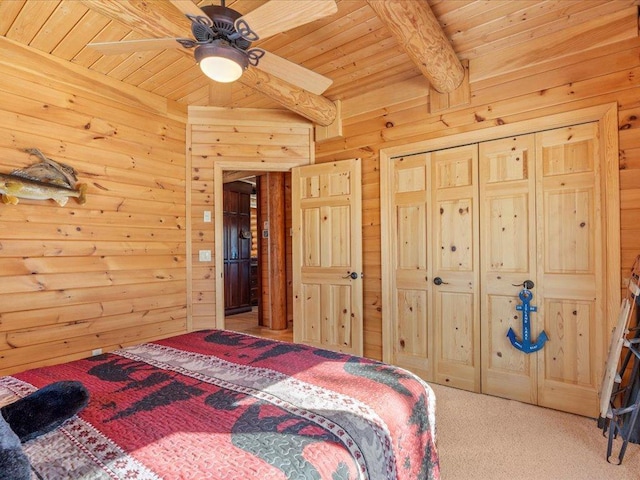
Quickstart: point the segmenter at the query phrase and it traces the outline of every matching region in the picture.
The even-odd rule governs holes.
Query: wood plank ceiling
[[[73,0],[0,0],[0,35],[185,105],[213,105],[239,107],[282,108],[279,104],[263,94],[239,82],[232,85],[230,94],[202,74],[192,58],[179,49],[104,56],[85,45],[92,42],[150,38],[145,29],[131,28],[124,22],[111,20],[92,7],[92,3]],[[470,61],[470,82],[485,82],[493,76],[509,73],[509,65],[527,61],[530,65],[544,61],[544,55],[562,55],[562,45],[569,37],[596,47],[617,40],[617,25],[637,17],[638,0],[423,0],[428,2],[459,59]],[[333,79],[333,85],[322,95],[333,101],[353,98],[388,85],[419,77],[428,82],[366,0],[337,0],[338,12],[334,15],[274,36],[253,44]],[[182,16],[172,5],[163,0],[147,1],[135,0],[135,3],[156,5],[151,13],[166,16]],[[227,0],[227,5],[245,15],[268,0]],[[214,0],[193,0],[200,6],[219,3]],[[188,28],[182,36],[191,37]]]

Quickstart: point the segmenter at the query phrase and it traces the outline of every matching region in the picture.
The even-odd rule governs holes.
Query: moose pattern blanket
[[[24,445],[33,466],[35,479],[234,479],[371,479],[438,480],[439,466],[435,438],[435,397],[428,385],[407,371],[375,361],[306,346],[263,339],[227,331],[207,330],[174,337],[56,366],[40,368],[0,378],[0,406],[10,402],[52,382],[70,379],[82,381],[91,394],[89,406],[59,429]]]

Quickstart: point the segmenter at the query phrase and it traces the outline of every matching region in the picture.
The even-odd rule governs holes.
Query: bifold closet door
[[[390,272],[392,289],[390,313],[393,320],[390,330],[390,362],[408,369],[427,380],[475,391],[480,389],[480,358],[477,233],[477,146],[465,146],[428,153],[392,159],[389,166],[390,212],[389,227]]]
[[[592,123],[488,142],[479,144],[480,159],[482,318],[482,392],[589,416],[597,416],[599,375],[603,352],[605,285],[601,179],[597,124]],[[511,327],[521,339],[523,335],[522,312],[516,311],[516,305],[522,303],[518,296],[526,279],[534,282],[532,304],[538,311],[530,313],[530,338],[534,343],[544,329],[548,339],[541,350],[531,353],[523,352],[512,346],[505,334]]]
[[[458,147],[428,153],[432,170],[432,234],[430,240],[431,257],[433,262],[432,270],[433,307],[430,312],[434,328],[435,382],[476,392],[480,392],[480,338],[478,206],[478,152],[476,144]]]
[[[532,306],[539,301],[536,271],[535,184],[535,135],[525,135],[481,143],[479,147],[480,166],[479,173],[480,196],[481,200],[480,215],[482,306],[481,310],[482,352],[482,392],[534,404],[537,404],[536,355],[523,353],[512,346],[506,334],[511,327],[522,339],[522,318],[516,307],[520,302],[518,296],[526,280],[534,281]],[[531,330],[535,336],[541,330],[542,322],[538,313],[530,313]]]
[[[604,239],[604,208],[598,123],[591,123],[536,133],[536,177],[538,256],[538,277],[541,288],[538,304],[549,340],[537,356],[538,366],[538,405],[594,417],[598,415],[598,393],[605,356],[603,339],[609,334],[605,312],[606,290],[605,272],[606,250]]]
[[[390,273],[393,293],[390,297],[392,325],[390,335],[391,355],[390,362],[412,371],[427,381],[433,381],[433,322],[430,321],[431,297],[429,236],[431,231],[431,171],[428,167],[428,153],[391,159],[389,167],[390,209],[389,248],[391,268]]]

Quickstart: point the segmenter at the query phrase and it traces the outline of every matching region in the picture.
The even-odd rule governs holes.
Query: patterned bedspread
[[[440,478],[435,440],[434,395],[429,386],[409,372],[378,362],[301,345],[278,342],[226,331],[209,330],[187,334],[61,365],[32,370],[0,379],[0,406],[56,380],[70,379],[81,380],[91,393],[89,406],[59,429],[24,445],[37,478],[56,480],[65,479],[261,479],[397,479],[412,480]]]

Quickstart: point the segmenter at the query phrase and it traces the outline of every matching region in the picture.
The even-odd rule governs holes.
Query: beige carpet
[[[438,440],[442,480],[640,480],[640,444],[630,444],[620,466],[609,464],[606,460],[607,439],[598,428],[595,420],[499,398],[477,394],[432,384],[437,403],[436,411]],[[614,455],[618,455],[620,443],[617,439],[614,443]]]

